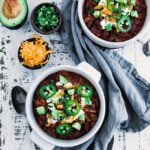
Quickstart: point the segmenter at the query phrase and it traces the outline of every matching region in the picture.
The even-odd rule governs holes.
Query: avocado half
[[[28,12],[28,8],[27,1],[25,0],[0,0],[0,21],[2,24],[3,25],[8,28],[15,29],[16,29],[22,26],[25,22],[27,18]]]

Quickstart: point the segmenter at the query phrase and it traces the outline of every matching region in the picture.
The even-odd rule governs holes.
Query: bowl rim
[[[106,108],[105,99],[103,92],[98,82],[94,81],[94,79],[89,75],[77,67],[73,66],[65,65],[61,65],[63,66],[59,66],[51,68],[45,71],[38,77],[34,80],[31,86],[27,95],[26,102],[26,113],[29,123],[35,132],[43,139],[47,142],[53,144],[57,146],[64,147],[70,147],[79,145],[85,142],[94,136],[101,127],[104,120]],[[40,128],[34,117],[32,105],[33,97],[35,91],[40,82],[41,82],[48,76],[56,72],[61,71],[59,70],[64,70],[76,73],[84,77],[90,82],[91,82],[97,91],[98,95],[99,95],[100,107],[98,119],[92,129],[84,135],[83,136],[76,139],[71,140],[67,140],[57,139],[49,135],[44,131]]]
[[[148,26],[147,23],[148,25],[147,20],[148,22],[148,4],[147,0],[145,0],[147,7],[147,11],[145,20],[142,28],[137,35],[136,35],[130,39],[126,40],[127,41],[118,42],[114,42],[108,41],[98,37],[90,31],[90,30],[85,23],[83,17],[83,8],[85,1],[86,0],[78,0],[78,14],[79,20],[81,24],[81,26],[85,33],[91,37],[91,40],[98,44],[102,46],[110,47],[111,48],[120,48],[128,44],[132,43],[132,42],[137,40],[137,41],[139,40],[146,34]],[[149,25],[150,23],[150,19],[149,21]]]
[[[31,22],[32,25],[35,30],[40,33],[46,35],[56,32],[60,29],[61,25],[62,25],[63,19],[61,11],[57,6],[56,4],[47,2],[43,2],[45,3],[41,3],[36,6],[35,7],[32,11],[31,14],[30,18]],[[55,29],[47,31],[43,31],[39,29],[36,25],[34,19],[35,21],[35,14],[38,9],[42,6],[44,5],[53,6],[56,10],[58,12],[59,16],[60,19],[58,24],[57,25]]]

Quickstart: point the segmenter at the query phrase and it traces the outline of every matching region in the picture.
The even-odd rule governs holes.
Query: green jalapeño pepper
[[[67,101],[64,103],[65,113],[69,116],[74,116],[78,114],[81,108],[78,102],[74,100],[71,100]]]
[[[47,85],[42,86],[39,91],[39,92],[42,97],[42,98],[47,99],[55,95],[56,91],[57,91],[56,86],[51,84],[47,84]]]
[[[95,3],[99,3],[100,0],[94,0]]]
[[[108,0],[107,3],[107,7],[110,11],[115,12],[120,12],[121,10],[121,6],[123,5],[119,3],[114,0]]]
[[[117,25],[117,26],[120,32],[126,33],[126,32],[130,31],[132,25],[131,24],[131,20],[129,16],[124,15],[118,20]]]
[[[83,97],[91,97],[92,96],[94,91],[92,87],[87,85],[82,85],[84,86],[79,86],[77,89],[78,96],[79,95]]]
[[[56,130],[57,134],[62,135],[67,135],[72,132],[72,128],[70,124],[66,123],[65,123],[58,125],[56,128]]]

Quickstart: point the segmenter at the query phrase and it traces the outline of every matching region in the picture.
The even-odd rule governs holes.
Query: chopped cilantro
[[[111,24],[107,24],[105,27],[106,31],[112,31],[112,25]]]

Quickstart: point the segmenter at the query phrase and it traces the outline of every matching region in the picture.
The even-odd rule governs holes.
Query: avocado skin
[[[16,26],[12,27],[8,27],[2,23],[3,26],[9,29],[14,30],[18,29],[25,24],[26,21],[28,17],[28,10],[26,16],[24,19],[21,23]]]
[[[2,20],[1,22],[2,18],[0,21],[0,22],[2,25],[3,26],[9,29],[14,30],[18,29],[25,24],[26,21],[28,17],[29,8],[28,10],[28,4],[26,0],[24,0],[26,3],[26,8],[27,10],[25,18],[23,19],[21,23],[16,25],[17,26],[10,27],[5,24],[3,24]]]

